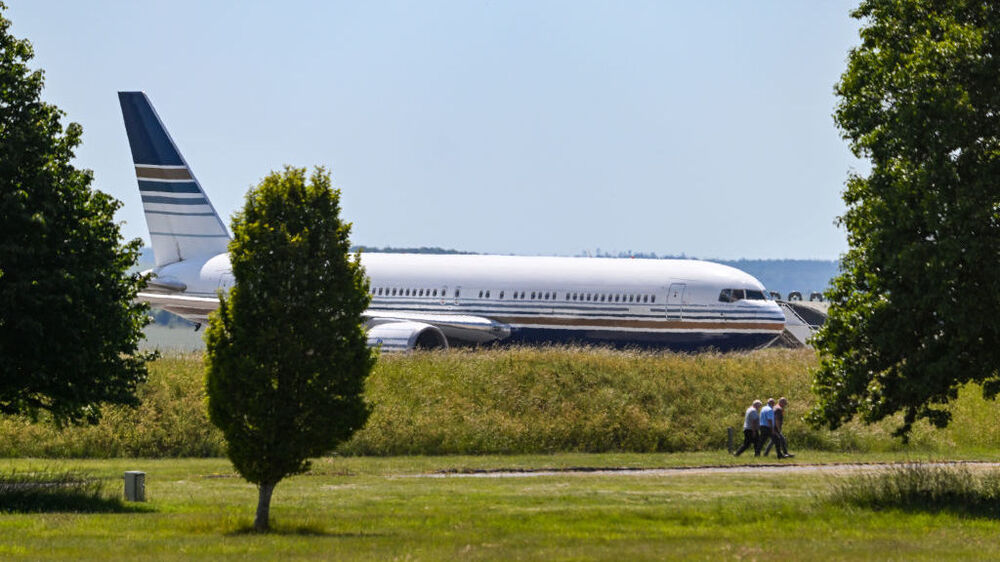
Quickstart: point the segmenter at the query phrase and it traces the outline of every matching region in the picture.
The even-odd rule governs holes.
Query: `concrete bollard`
[[[126,501],[141,502],[145,502],[145,473],[140,471],[126,471],[124,474],[124,489]]]

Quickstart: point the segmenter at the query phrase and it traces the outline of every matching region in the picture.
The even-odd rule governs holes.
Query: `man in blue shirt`
[[[757,451],[761,448],[771,439],[774,420],[773,408],[775,403],[774,398],[769,398],[766,406],[763,407],[760,412],[760,431],[758,440]]]
[[[741,447],[734,452],[734,456],[738,456],[753,444],[755,451],[755,456],[760,456],[761,442],[758,437],[758,432],[760,424],[759,413],[758,411],[761,407],[761,400],[755,400],[750,407],[746,410],[743,428],[744,432],[744,442]]]

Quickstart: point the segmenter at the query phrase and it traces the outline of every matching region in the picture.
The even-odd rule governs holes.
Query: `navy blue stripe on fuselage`
[[[205,197],[191,198],[177,198],[158,196],[141,195],[141,198],[144,203],[171,204],[180,205],[208,205],[208,201]]]
[[[502,345],[509,344],[589,344],[608,345],[619,348],[634,347],[656,349],[669,349],[677,351],[700,351],[714,349],[722,352],[744,349],[753,349],[767,344],[777,336],[772,333],[712,333],[684,332],[662,333],[624,332],[612,330],[595,330],[576,332],[547,328],[513,328],[510,337],[498,342]]]
[[[138,182],[140,192],[145,193],[157,192],[170,193],[185,193],[200,194],[201,190],[197,184],[193,181],[177,182],[158,181],[139,179]]]

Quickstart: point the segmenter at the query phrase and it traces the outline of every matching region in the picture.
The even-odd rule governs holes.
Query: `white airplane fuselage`
[[[767,344],[783,332],[785,318],[778,304],[765,298],[766,290],[755,278],[737,269],[705,261],[467,255],[438,255],[365,253],[361,260],[370,279],[371,304],[366,315],[372,328],[407,327],[404,337],[425,324],[438,328],[448,345],[498,342],[521,343],[570,343],[652,347],[686,350],[713,348],[724,350],[752,348]],[[185,288],[163,296],[173,300],[181,293],[195,303],[204,298],[207,305],[196,307],[165,303],[159,304],[195,322],[204,322],[219,289],[225,291],[234,283],[227,253],[205,259],[188,259],[154,269],[156,284]],[[413,345],[390,335],[372,342],[387,348],[407,348]],[[724,290],[742,290],[744,297],[731,303],[719,299]]]

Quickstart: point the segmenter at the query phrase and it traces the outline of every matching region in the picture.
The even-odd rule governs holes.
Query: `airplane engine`
[[[367,333],[367,339],[368,345],[374,347],[380,345],[382,350],[393,351],[407,351],[415,349],[449,348],[447,338],[439,328],[429,324],[412,321],[388,321],[369,326]]]

